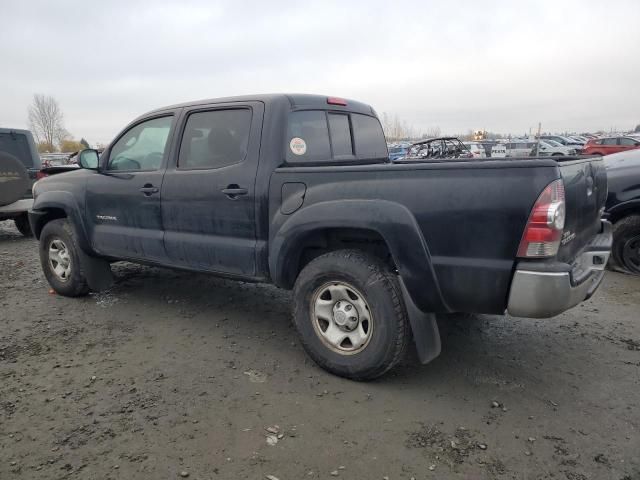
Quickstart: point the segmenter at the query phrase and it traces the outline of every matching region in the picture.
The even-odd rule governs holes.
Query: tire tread
[[[392,356],[382,364],[376,365],[364,372],[348,374],[348,377],[355,380],[370,380],[382,376],[397,365],[404,357],[408,348],[411,337],[411,331],[399,283],[394,273],[378,258],[360,250],[350,249],[335,250],[322,255],[313,260],[303,269],[298,278],[304,278],[305,270],[312,268],[320,262],[332,261],[342,265],[351,262],[356,262],[366,266],[370,273],[369,282],[379,282],[387,291],[391,300],[397,321]],[[316,354],[302,334],[301,341],[305,349],[317,364],[330,371],[334,371],[326,358]],[[294,313],[299,309],[302,295],[294,293]],[[295,293],[299,282],[296,283]]]

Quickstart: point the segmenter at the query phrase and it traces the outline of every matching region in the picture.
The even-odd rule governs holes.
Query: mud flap
[[[419,358],[422,364],[428,363],[437,357],[441,351],[441,343],[440,336],[435,313],[425,313],[416,306],[408,292],[402,278],[398,276],[405,304],[409,318],[414,340]]]
[[[108,289],[113,283],[113,278],[109,262],[105,260],[87,255],[80,247],[78,250],[84,273],[89,287],[92,291],[97,292]]]

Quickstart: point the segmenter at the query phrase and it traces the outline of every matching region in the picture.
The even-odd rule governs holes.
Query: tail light
[[[559,248],[565,221],[565,195],[563,181],[559,179],[552,182],[544,189],[533,206],[522,238],[518,250],[518,257],[531,258],[542,258],[555,256]]]
[[[38,171],[36,174],[36,179],[39,180],[48,176],[49,175],[41,171]]]

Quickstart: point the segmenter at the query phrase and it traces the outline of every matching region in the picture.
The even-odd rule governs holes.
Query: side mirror
[[[99,155],[97,151],[93,149],[83,149],[78,155],[78,165],[82,168],[92,170],[98,170],[99,160]]]

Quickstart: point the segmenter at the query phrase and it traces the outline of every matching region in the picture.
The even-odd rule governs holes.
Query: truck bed
[[[577,198],[584,185],[585,170],[600,170],[601,162],[585,157],[566,159],[560,163],[551,158],[428,160],[414,160],[388,164],[350,166],[280,167],[270,178],[270,244],[277,245],[277,237],[287,231],[292,215],[283,213],[281,207],[287,200],[285,184],[302,184],[306,186],[302,205],[296,215],[313,217],[314,206],[335,202],[332,222],[341,221],[345,228],[371,228],[372,216],[380,221],[379,228],[406,245],[406,251],[397,253],[412,267],[401,272],[409,290],[425,311],[463,311],[501,314],[505,310],[519,243],[533,204],[543,189],[552,181],[563,177],[566,185],[568,227],[576,234],[571,245],[563,246],[558,257],[567,260],[581,248],[581,240],[586,239],[599,222],[599,215],[591,210],[597,201],[586,203]],[[422,236],[417,244],[406,222],[415,222]],[[349,199],[355,211],[361,210],[362,225],[348,208]],[[424,245],[422,251],[415,245]]]

